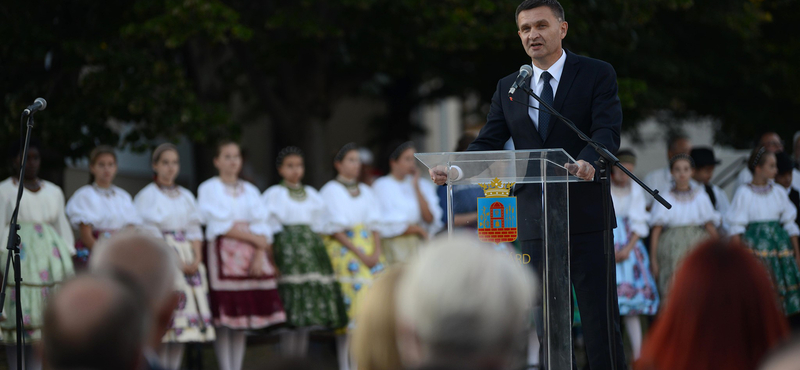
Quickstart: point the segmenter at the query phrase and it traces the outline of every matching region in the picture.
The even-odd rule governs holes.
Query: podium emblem
[[[503,242],[514,242],[517,238],[517,208],[516,197],[509,197],[510,190],[514,183],[509,183],[503,184],[497,177],[488,184],[479,184],[483,189],[485,197],[477,199],[478,208],[477,212],[478,218],[478,235],[480,240],[486,242],[492,242],[497,244]]]

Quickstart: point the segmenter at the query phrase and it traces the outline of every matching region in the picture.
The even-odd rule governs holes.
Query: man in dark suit
[[[573,122],[582,131],[594,140],[603,144],[613,153],[619,148],[622,116],[615,71],[611,65],[602,61],[576,55],[562,48],[562,39],[566,36],[568,28],[561,5],[555,0],[524,0],[516,10],[518,34],[526,52],[532,59],[533,74],[526,82],[536,94]],[[597,181],[569,184],[569,196],[571,275],[581,316],[589,365],[592,370],[611,369],[608,336],[606,292],[606,276],[608,269],[603,240],[604,221],[602,184]],[[562,148],[577,161],[568,167],[570,172],[585,180],[595,180],[595,163],[599,155],[564,124],[545,112],[521,105],[520,100],[538,108],[539,103],[519,88],[513,95],[513,102],[506,96],[517,75],[516,71],[501,79],[497,85],[485,126],[468,150],[499,150],[510,137],[513,141],[516,149]],[[540,221],[541,195],[540,186],[525,185],[514,188],[522,212],[518,215],[519,235],[524,253],[530,254],[532,264],[540,274],[542,242]],[[612,288],[614,306],[612,328],[616,349],[617,369],[625,369],[626,365],[620,333],[616,289]],[[443,184],[449,174],[441,169],[431,169],[431,176],[436,183]],[[451,169],[449,176],[458,177],[460,172]]]

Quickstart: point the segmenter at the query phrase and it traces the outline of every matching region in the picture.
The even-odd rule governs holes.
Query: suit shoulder
[[[580,55],[572,53],[582,65],[590,68],[603,71],[614,71],[613,66],[609,63],[602,60]]]

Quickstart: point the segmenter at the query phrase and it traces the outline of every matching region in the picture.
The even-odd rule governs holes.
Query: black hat
[[[691,150],[691,156],[695,163],[695,167],[699,168],[707,166],[716,165],[720,164],[722,162],[715,158],[713,150],[709,148],[695,148]]]

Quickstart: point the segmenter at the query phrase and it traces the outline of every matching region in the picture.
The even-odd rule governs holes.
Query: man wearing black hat
[[[730,205],[727,195],[721,188],[716,185],[710,183],[715,167],[722,162],[717,160],[712,149],[710,148],[701,147],[692,149],[690,154],[695,163],[695,168],[692,186],[700,186],[704,187],[715,208],[723,216],[723,223],[721,229],[722,233],[727,229],[724,216],[727,212]]]

